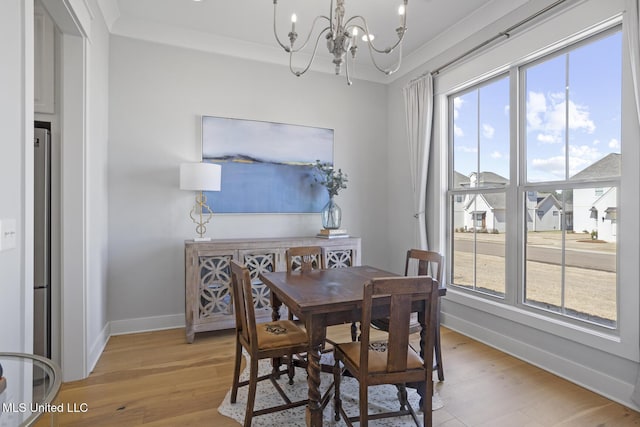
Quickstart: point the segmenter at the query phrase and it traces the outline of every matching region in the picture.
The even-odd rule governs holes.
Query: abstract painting
[[[221,191],[204,193],[215,213],[318,213],[329,199],[326,189],[314,181],[314,164],[316,160],[333,163],[333,130],[329,129],[252,120],[202,116],[202,155],[203,161],[222,165]]]

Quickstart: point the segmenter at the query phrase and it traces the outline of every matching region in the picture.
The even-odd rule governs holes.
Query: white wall
[[[25,57],[24,53],[33,42],[33,1],[7,0],[0,3],[0,54],[3,64],[0,68],[0,125],[3,135],[0,144],[0,220],[12,219],[16,221],[16,248],[0,251],[0,347],[0,351],[32,351],[33,321],[32,227],[33,223],[32,204],[33,190],[26,190],[32,187],[33,178],[29,176],[33,169],[33,144],[26,144],[33,139],[33,84],[27,84],[29,78],[33,79],[33,57]]]
[[[120,37],[113,35],[110,45],[110,138],[108,154],[109,228],[108,308],[113,333],[184,325],[184,267],[183,242],[195,235],[195,228],[188,216],[194,197],[193,193],[179,190],[178,171],[180,162],[201,160],[201,115],[208,115],[289,123],[335,129],[334,162],[349,175],[348,187],[336,199],[343,211],[343,225],[351,234],[363,237],[363,262],[385,267],[387,263],[386,233],[387,213],[385,209],[387,195],[386,87],[380,84],[358,81],[348,88],[343,77],[314,73],[296,79],[284,66],[266,64]],[[208,235],[214,238],[225,238],[314,235],[321,226],[320,214],[260,215],[216,215],[208,227]]]
[[[530,362],[633,408],[638,408],[629,400],[637,372],[638,300],[637,287],[628,285],[638,283],[637,262],[637,238],[621,242],[620,251],[621,255],[619,281],[630,297],[621,299],[621,328],[619,341],[612,337],[607,349],[605,334],[598,338],[577,340],[566,338],[568,327],[557,324],[540,327],[537,316],[521,316],[517,309],[505,308],[499,303],[487,302],[480,311],[471,300],[450,289],[442,304],[443,324]],[[475,36],[451,48],[450,52],[435,58],[425,58],[424,64],[389,86],[389,141],[403,140],[405,136],[403,110],[402,87],[422,72],[435,69],[454,57],[457,52],[463,52],[514,24],[550,1],[537,0],[530,2],[502,20],[489,25]],[[406,165],[407,147],[390,144],[388,151],[389,167],[389,253],[397,253],[414,242],[413,229],[408,220],[411,214],[410,182]],[[428,179],[427,217],[430,248],[446,252],[444,191],[447,142],[446,133],[437,124],[430,158],[434,160]],[[487,63],[501,65],[497,49],[487,49],[488,54],[479,59],[471,59],[436,78],[436,93],[442,93],[443,80],[448,74],[467,73],[469,81],[487,70]],[[616,14],[598,16],[597,12],[605,3],[591,0],[583,2],[571,2],[570,5],[580,4],[570,23],[577,26],[585,18],[587,22],[607,18]],[[629,188],[627,212],[636,212],[632,205],[638,199],[637,189]],[[638,125],[634,123],[626,134],[628,142],[637,140]],[[514,36],[504,46],[511,46],[511,53],[525,53],[521,45],[513,44]],[[625,225],[631,234],[637,234],[636,222],[632,220]],[[627,157],[630,164],[635,161],[636,150],[632,149]],[[634,110],[628,99],[623,101],[623,110]],[[579,326],[573,326],[573,336],[584,333]],[[621,2],[606,2],[607,7],[619,7]],[[560,32],[570,27],[566,23],[556,28]],[[436,121],[444,112],[436,107]],[[547,31],[544,37],[555,37],[554,31]],[[396,261],[395,270],[399,269],[401,263]],[[469,70],[483,70],[471,74]]]

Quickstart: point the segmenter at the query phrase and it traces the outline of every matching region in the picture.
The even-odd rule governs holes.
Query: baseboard
[[[108,342],[110,335],[110,325],[108,321],[104,328],[100,332],[97,338],[92,345],[89,352],[88,359],[88,371],[87,375],[93,371]]]
[[[110,321],[110,335],[119,335],[142,332],[178,328],[185,326],[185,321],[184,314],[178,314],[174,315],[157,316],[149,317]]]
[[[635,385],[625,382],[588,367],[533,346],[525,342],[495,332],[461,318],[443,312],[441,322],[445,327],[472,338],[487,345],[547,371],[636,411],[640,411],[640,407],[630,400]]]

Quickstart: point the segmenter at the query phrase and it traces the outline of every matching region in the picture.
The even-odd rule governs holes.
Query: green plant
[[[591,239],[593,240],[597,240],[598,238],[598,234],[597,230],[592,230],[590,234],[591,235]]]
[[[335,169],[331,163],[324,163],[317,160],[314,166],[316,173],[314,176],[314,180],[327,189],[330,197],[336,196],[341,189],[346,189],[348,180],[347,174],[343,173],[341,169]]]

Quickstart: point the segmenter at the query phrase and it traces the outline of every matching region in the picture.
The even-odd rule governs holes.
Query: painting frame
[[[204,192],[209,204],[216,214],[294,214],[319,213],[328,200],[328,194],[325,188],[316,181],[315,161],[333,164],[334,129],[268,121],[202,115],[202,161],[222,165],[221,192]]]

